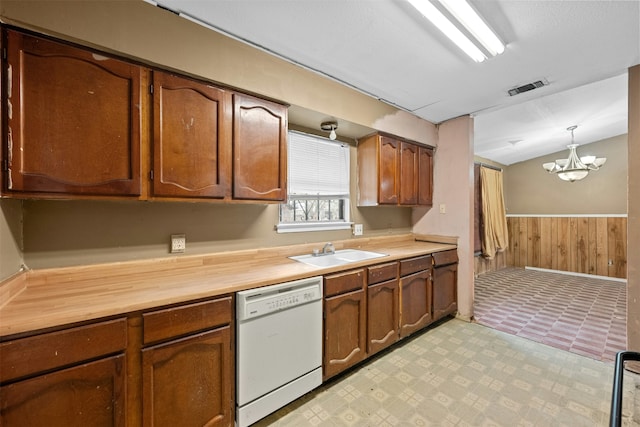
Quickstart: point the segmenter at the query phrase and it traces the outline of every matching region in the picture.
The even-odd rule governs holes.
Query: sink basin
[[[336,250],[334,254],[314,256],[310,254],[289,257],[290,259],[310,265],[318,267],[330,267],[342,265],[360,261],[378,258],[387,256],[387,254],[361,250],[351,249],[345,249],[343,250]]]

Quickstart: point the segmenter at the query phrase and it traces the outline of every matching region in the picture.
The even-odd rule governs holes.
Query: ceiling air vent
[[[508,95],[512,96],[545,86],[545,85],[549,84],[541,80],[539,80],[532,83],[527,84],[508,90]]]

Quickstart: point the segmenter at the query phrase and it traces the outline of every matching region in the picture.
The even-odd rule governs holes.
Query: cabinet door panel
[[[237,199],[245,199],[275,201],[285,201],[286,195],[287,153],[286,149],[287,111],[286,107],[246,95],[234,94],[233,145],[233,174],[234,178],[233,197]]]
[[[402,205],[417,205],[418,201],[418,193],[419,147],[413,144],[402,142],[400,148],[400,180],[399,203]]]
[[[379,145],[379,190],[378,200],[380,204],[398,204],[398,200],[400,177],[399,167],[400,163],[399,154],[400,150],[400,142],[394,139],[381,135]]]
[[[231,171],[230,158],[231,136],[231,94],[223,90],[198,82],[160,72],[154,72],[154,90],[153,99],[154,113],[153,192],[155,196],[200,197],[223,198],[230,195],[230,181]]]
[[[232,375],[234,370],[232,362],[230,326],[221,328],[142,350],[143,376],[143,425],[148,426],[225,426],[232,425],[234,394]]]
[[[140,139],[141,101],[140,84],[143,68],[81,49],[8,30],[8,82],[7,101],[10,110],[7,122],[8,135],[8,175],[6,190],[23,192],[95,195],[140,195]]]
[[[428,206],[432,205],[433,183],[433,150],[427,148],[421,147],[419,148],[418,187],[418,204],[422,206]]]
[[[125,416],[124,355],[119,355],[14,383],[0,388],[0,424],[7,427],[14,426],[81,427],[88,426],[101,426],[108,427],[125,425]]]
[[[432,295],[431,276],[430,271],[426,270],[401,278],[400,282],[401,296],[401,316],[400,336],[405,337],[429,324],[433,319],[431,309],[431,299]]]
[[[457,307],[457,264],[434,268],[433,289],[433,311],[434,321],[447,315],[456,313]]]
[[[325,299],[324,354],[323,366],[324,364],[323,376],[325,380],[334,375],[363,360],[366,356],[366,306],[365,291],[361,290]]]
[[[399,319],[398,315],[399,309],[399,296],[398,279],[392,280],[369,286],[367,306],[368,314],[367,330],[368,334],[368,354],[371,355],[381,350],[394,343],[398,340],[398,335]]]

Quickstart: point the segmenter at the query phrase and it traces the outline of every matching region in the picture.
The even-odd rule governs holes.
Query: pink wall
[[[628,195],[627,272],[627,349],[640,352],[640,64],[629,69],[629,89],[628,94],[629,110],[628,125],[629,129],[628,136]],[[640,364],[635,364],[633,370],[640,373]]]
[[[433,206],[429,209],[415,208],[413,214],[413,233],[458,237],[458,255],[460,260],[458,270],[458,304],[459,316],[468,320],[473,316],[473,296],[474,292],[473,257],[473,119],[468,116],[464,116],[440,124],[438,130],[438,145],[435,153]],[[446,212],[440,213],[440,205],[444,205]]]

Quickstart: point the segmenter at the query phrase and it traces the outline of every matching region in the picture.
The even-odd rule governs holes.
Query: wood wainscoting
[[[521,267],[525,266],[619,278],[627,278],[627,216],[508,216],[509,246],[506,256],[506,265]]]
[[[490,259],[485,257],[480,254],[475,255],[474,260],[474,272],[475,276],[482,274],[491,272],[498,271],[508,266],[507,261],[507,251],[503,252],[498,252],[494,257]]]

